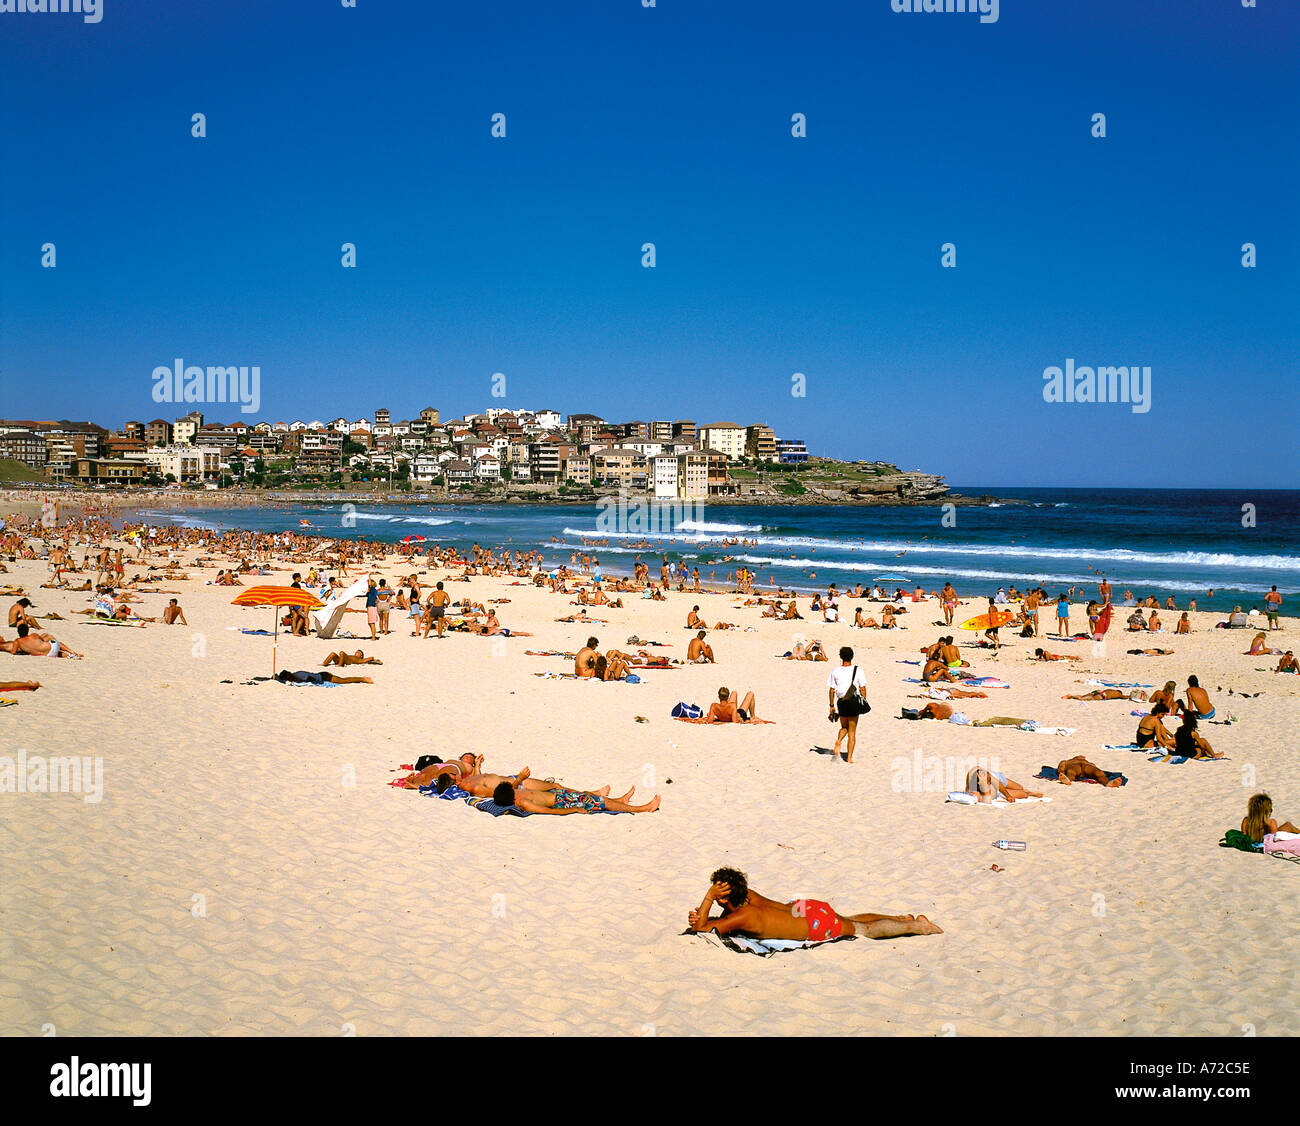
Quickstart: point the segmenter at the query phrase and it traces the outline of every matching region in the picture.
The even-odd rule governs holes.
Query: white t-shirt
[[[842,699],[850,686],[850,681],[863,691],[866,687],[865,677],[860,667],[853,665],[845,666],[841,665],[832,670],[828,679],[828,687],[834,688],[837,700]]]

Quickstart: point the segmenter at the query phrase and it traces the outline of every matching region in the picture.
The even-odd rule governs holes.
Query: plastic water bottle
[[[1021,841],[1003,839],[993,842],[994,847],[1004,850],[1025,851],[1027,848],[1027,842]]]

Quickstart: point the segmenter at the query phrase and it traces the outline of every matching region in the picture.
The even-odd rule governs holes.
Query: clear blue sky
[[[157,364],[260,364],[263,419],[442,410],[445,416],[496,405],[593,411],[606,417],[762,421],[832,456],[881,458],[946,474],[954,483],[1285,487],[1297,484],[1299,339],[1300,6],[1292,0],[1150,0],[1003,0],[996,24],[965,14],[894,14],[888,1],[628,0],[444,3],[389,0],[177,3],[105,0],[102,22],[87,26],[78,15],[0,14],[0,416],[89,418],[106,425],[183,413],[150,399]],[[1082,364],[1150,364],[1152,410],[1044,403],[1042,370],[1071,358]],[[957,269],[940,268],[941,243],[957,244]],[[1258,268],[1241,269],[1241,245],[1258,244]],[[340,267],[342,243],[357,244],[358,269]],[[57,269],[41,269],[40,245],[57,244]],[[193,112],[207,114],[207,139],[189,136]],[[506,400],[490,398],[490,376],[507,374]],[[1094,111],[1107,114],[1107,139],[1089,136]],[[792,113],[807,114],[807,139],[790,137]],[[489,136],[494,112],[507,114],[506,140]],[[657,244],[657,268],[640,267],[645,241]],[[793,372],[807,374],[807,397],[790,396]]]

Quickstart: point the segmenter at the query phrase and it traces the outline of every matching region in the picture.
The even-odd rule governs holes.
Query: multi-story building
[[[140,441],[144,441],[144,431],[145,427],[143,422],[137,420],[133,420],[125,423],[123,427],[122,436],[126,438]]]
[[[807,448],[803,440],[797,439],[778,439],[777,444],[777,453],[779,462],[783,464],[795,464],[806,463],[809,459]]]
[[[536,442],[529,445],[529,455],[530,475],[533,481],[545,483],[557,483],[561,475],[561,454],[559,444],[554,442]]]
[[[121,486],[138,485],[142,480],[147,467],[143,461],[89,457],[81,457],[75,459],[67,476],[82,484],[99,484]]]
[[[678,455],[678,476],[677,497],[688,500],[707,499],[709,492],[709,475],[710,451],[694,449]]]
[[[177,420],[172,425],[171,443],[176,444],[192,444],[197,433],[200,425],[196,420],[188,416]]]
[[[46,439],[43,435],[30,430],[12,430],[7,433],[0,434],[0,459],[9,459],[16,460],[33,469],[43,469],[47,461]]]
[[[387,425],[391,423],[391,418],[389,409],[385,408],[378,408],[375,412],[374,422],[376,426],[381,425]]]
[[[501,477],[501,464],[499,459],[491,454],[486,454],[475,462],[474,469],[476,479],[492,482],[499,481]]]
[[[671,442],[673,438],[673,422],[665,420],[651,421],[649,437],[654,441],[664,444]]]
[[[712,449],[724,455],[730,460],[738,460],[744,456],[746,432],[744,428],[732,422],[717,422],[700,427],[698,431],[698,440],[701,448]]]
[[[775,434],[771,427],[763,424],[753,424],[746,429],[745,452],[746,456],[765,462],[777,462],[777,448]]]
[[[440,416],[438,408],[426,407],[419,412],[420,419],[425,422],[427,427],[438,427],[440,424]]]
[[[694,444],[697,439],[697,428],[694,420],[682,420],[672,422],[672,436],[674,440]]]
[[[169,475],[175,480],[182,483],[192,483],[216,478],[220,472],[222,457],[218,449],[203,446],[171,444],[147,449],[140,457],[145,464],[153,467],[158,476],[165,477]]]
[[[172,444],[173,438],[173,425],[162,419],[154,419],[145,425],[142,437],[147,447],[162,447]]]
[[[591,455],[592,466],[591,473],[592,485],[633,489],[647,487],[647,465],[645,456],[633,449],[617,446],[595,449]]]
[[[573,453],[564,459],[564,481],[578,484],[589,485],[591,481],[592,464],[590,456],[584,456]]]
[[[452,487],[465,484],[473,484],[475,473],[473,464],[467,460],[456,459],[446,462],[443,467],[447,486]]]
[[[676,499],[679,494],[679,474],[680,460],[677,456],[661,454],[650,458],[651,487],[654,497],[658,499]]]

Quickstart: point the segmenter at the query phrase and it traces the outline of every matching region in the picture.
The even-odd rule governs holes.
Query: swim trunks
[[[841,937],[843,932],[841,920],[826,902],[804,899],[795,901],[793,905],[793,914],[806,918],[808,925],[808,940],[813,941],[825,941]]]
[[[578,809],[588,813],[604,812],[606,808],[604,798],[591,794],[560,787],[554,791],[554,809]]]

